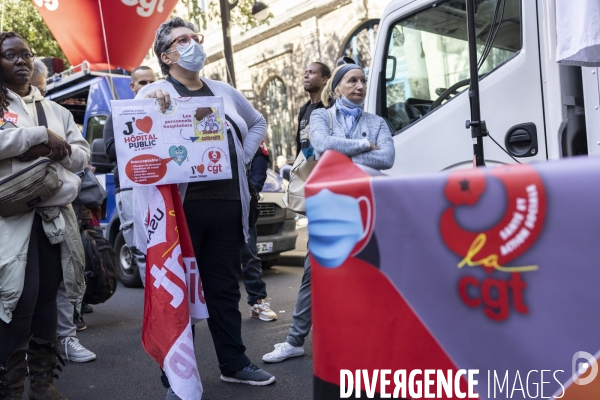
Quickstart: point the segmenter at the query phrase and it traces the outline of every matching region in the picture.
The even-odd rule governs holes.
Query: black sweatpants
[[[207,321],[212,337],[222,375],[232,373],[250,364],[241,335],[241,314],[239,310],[239,303],[241,296],[238,282],[241,271],[240,251],[243,243],[242,212],[240,201],[220,200],[185,200],[184,209],[195,254],[197,259],[209,316]]]
[[[0,364],[5,365],[10,355],[18,348],[26,344],[30,336],[56,343],[57,319],[56,297],[62,277],[62,268],[60,254],[60,244],[52,245],[46,235],[43,229],[41,217],[36,213],[34,219],[29,245],[26,266],[24,288],[13,314],[11,322],[7,324],[0,320]]]

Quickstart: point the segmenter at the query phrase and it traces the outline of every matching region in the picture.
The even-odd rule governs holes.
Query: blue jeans
[[[242,279],[248,295],[247,303],[251,306],[256,304],[258,299],[264,299],[267,297],[266,286],[262,277],[262,267],[260,258],[257,255],[257,232],[256,227],[249,228],[249,238],[242,248],[241,254],[242,272]]]
[[[300,288],[298,294],[295,309],[292,318],[292,324],[286,340],[290,345],[297,347],[303,346],[305,339],[308,335],[312,326],[311,284],[311,268],[309,254],[307,254],[304,261],[304,272]]]

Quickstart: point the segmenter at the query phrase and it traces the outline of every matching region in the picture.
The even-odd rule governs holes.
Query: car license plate
[[[267,242],[263,243],[257,243],[257,252],[258,254],[267,253],[271,253],[273,250],[273,242]]]

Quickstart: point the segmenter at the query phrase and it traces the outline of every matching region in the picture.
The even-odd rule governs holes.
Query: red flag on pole
[[[176,185],[149,186],[148,201],[149,210],[147,233],[147,263],[142,343],[147,353],[163,368],[175,393],[183,399],[199,399],[202,394],[202,387],[194,353],[194,345],[191,330],[191,323],[208,317],[199,273],[179,193]]]

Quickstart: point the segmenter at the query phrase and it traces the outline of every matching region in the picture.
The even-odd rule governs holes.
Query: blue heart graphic
[[[174,161],[181,166],[183,162],[187,157],[187,149],[183,146],[171,146],[169,150],[169,154],[170,156],[173,160]]]

